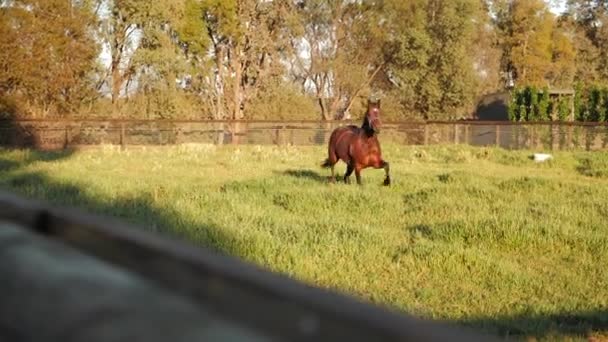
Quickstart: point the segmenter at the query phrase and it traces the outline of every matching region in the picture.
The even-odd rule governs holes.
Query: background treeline
[[[586,120],[606,120],[606,87],[608,83],[608,2],[604,0],[564,0],[565,12],[557,17],[549,10],[553,4],[540,0],[212,0],[0,0],[0,114],[20,117],[94,116],[158,118],[273,119],[333,119],[359,115],[365,100],[371,92],[381,94],[386,119],[454,119],[470,116],[480,95],[502,90],[512,80],[523,95],[513,97],[518,106],[509,113],[516,119],[543,118],[553,112],[545,108],[542,89],[577,87],[586,91],[577,100],[576,116]]]

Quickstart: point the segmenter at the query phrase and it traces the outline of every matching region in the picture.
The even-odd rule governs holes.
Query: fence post
[[[44,138],[45,136],[44,131],[44,127],[42,127],[38,129],[38,146],[35,147],[40,147],[44,148],[45,143]]]
[[[454,124],[454,144],[458,144],[459,142],[459,135],[458,137],[459,131],[459,126],[458,124]]]
[[[495,141],[496,147],[500,147],[501,139],[500,125],[497,124],[495,127]]]
[[[124,122],[121,122],[120,131],[120,141],[121,149],[125,150],[125,126]]]
[[[241,122],[237,120],[233,120],[231,123],[231,144],[236,145],[240,145]]]
[[[424,127],[424,145],[428,145],[429,143],[429,131],[428,124],[429,123],[425,122]]]
[[[551,126],[551,149],[554,150],[558,150],[559,148],[559,127],[552,123]]]
[[[65,134],[64,149],[67,149],[69,145],[69,139],[70,141],[69,132],[69,125],[66,125],[65,128]]]
[[[530,141],[526,143],[526,148],[536,148],[536,127],[535,125],[531,125],[529,130],[528,139],[526,140]]]
[[[275,128],[274,131],[274,145],[275,143],[278,147],[280,145],[279,138],[279,128]]]

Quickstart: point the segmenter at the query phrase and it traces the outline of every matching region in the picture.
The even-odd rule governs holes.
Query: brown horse
[[[350,175],[355,172],[357,183],[361,185],[361,171],[366,168],[371,167],[378,169],[383,168],[386,174],[384,182],[384,185],[390,185],[391,181],[389,170],[389,163],[382,159],[381,150],[377,135],[381,127],[380,112],[380,100],[373,101],[369,99],[367,111],[361,127],[351,125],[337,128],[331,133],[328,149],[328,157],[321,167],[331,168],[331,177],[330,181],[335,182],[334,166],[341,159],[347,164],[347,168],[344,178],[345,183],[350,183]]]

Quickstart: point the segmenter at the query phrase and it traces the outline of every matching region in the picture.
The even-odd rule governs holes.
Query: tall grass
[[[188,145],[122,151],[111,147],[73,153],[51,154],[25,150],[0,150],[0,186],[29,196],[129,219],[149,229],[191,240],[317,286],[330,288],[422,317],[450,320],[504,336],[533,337],[549,340],[608,336],[608,223],[608,152],[556,152],[553,161],[536,164],[529,158],[530,152],[456,146],[415,147],[394,145],[385,147],[384,156],[390,162],[395,185],[382,188],[383,170],[363,170],[363,186],[327,183],[327,171],[317,167],[325,157],[325,147],[279,147]]]

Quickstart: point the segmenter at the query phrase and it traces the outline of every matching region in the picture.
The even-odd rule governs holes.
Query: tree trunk
[[[111,82],[111,99],[114,115],[118,114],[118,103],[121,90],[125,81],[128,76],[128,70],[121,70],[121,65],[123,62],[123,53],[125,49],[125,45],[128,38],[128,27],[119,13],[114,13],[115,16],[114,21],[114,36],[112,37],[111,64],[110,68]]]
[[[331,119],[335,119],[338,112],[339,107],[341,99],[341,96],[339,95],[336,96],[335,95],[329,107],[329,111],[328,116],[330,116]],[[340,90],[336,93],[340,94]]]
[[[242,67],[242,63],[240,57],[240,49],[236,48],[233,58],[233,72],[235,73],[233,89],[233,95],[232,104],[233,102],[232,111],[232,118],[235,120],[239,120],[243,118],[242,108],[243,100],[243,92],[242,85],[243,87]]]
[[[318,101],[321,111],[322,120],[327,121],[331,120],[330,119],[326,104],[325,105],[324,99],[320,96],[318,96]]]
[[[366,86],[369,86],[373,80],[382,69],[386,63],[383,63],[377,67],[368,79],[366,83],[357,89],[353,95],[350,98],[344,111],[346,114],[350,109],[355,99],[363,89],[365,85]]]
[[[118,100],[122,83],[122,78],[119,67],[120,63],[120,57],[116,56],[113,59],[111,66],[112,87],[111,94],[111,99],[113,106]]]
[[[215,85],[215,89],[217,93],[216,102],[215,119],[223,119],[223,91],[224,93],[223,84],[223,67],[224,51],[222,47],[218,46],[216,49],[216,63],[217,73]]]

